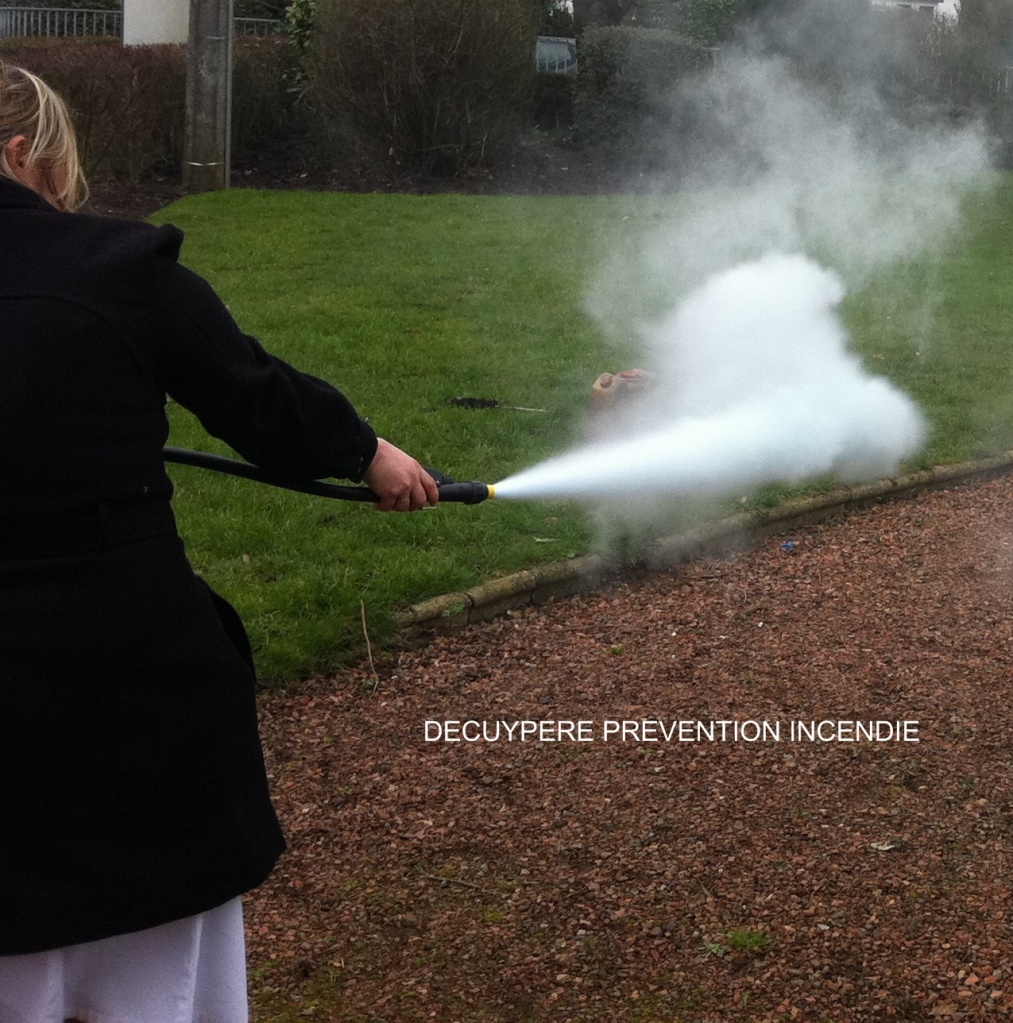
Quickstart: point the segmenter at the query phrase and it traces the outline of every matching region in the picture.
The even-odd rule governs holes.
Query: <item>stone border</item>
[[[745,547],[760,539],[797,527],[821,522],[885,501],[910,497],[927,490],[945,488],[974,477],[996,475],[1013,470],[1013,450],[979,460],[935,467],[899,477],[856,486],[843,486],[810,498],[788,500],[771,509],[739,513],[658,541],[645,564],[648,569],[671,568],[697,557]],[[465,591],[443,595],[411,606],[397,616],[398,629],[409,636],[459,628],[471,623],[490,620],[517,608],[575,595],[595,588],[610,571],[608,563],[598,555],[584,555],[559,563],[555,563],[485,582]]]

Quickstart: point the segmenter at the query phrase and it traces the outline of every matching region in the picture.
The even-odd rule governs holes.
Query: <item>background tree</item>
[[[958,18],[955,31],[956,41],[965,60],[972,61],[981,67],[994,68],[1013,64],[1013,0],[960,0]]]
[[[624,18],[634,7],[636,0],[573,0],[573,13],[575,29],[578,35],[589,27],[611,26],[620,24]]]
[[[539,29],[539,35],[570,37],[575,36],[575,29],[574,14],[562,0],[546,0]]]
[[[234,0],[234,13],[236,17],[282,20],[284,16],[289,0]]]
[[[639,26],[668,29],[708,47],[716,45],[728,36],[742,8],[742,0],[638,0],[635,10],[631,15]]]
[[[957,115],[965,114],[981,118],[988,126],[993,136],[998,161],[1005,170],[1013,166],[1013,95],[1009,90],[1008,76],[1001,69],[1013,65],[1013,0],[960,0],[958,18],[955,26],[938,43],[941,75],[940,90]]]
[[[623,24],[671,31],[706,46],[718,45],[729,37],[737,25],[750,20],[754,20],[777,8],[784,0],[607,0],[575,0],[575,15],[579,28]]]
[[[535,73],[535,38],[545,6],[543,0],[496,0],[495,4],[446,0],[318,0],[306,61],[305,99],[314,118],[316,136],[332,160],[356,159],[375,168],[380,164],[395,176],[420,174],[450,178],[481,173],[512,148],[519,132],[529,126]]]

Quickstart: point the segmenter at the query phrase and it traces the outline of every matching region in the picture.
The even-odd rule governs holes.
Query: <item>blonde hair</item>
[[[44,174],[60,207],[69,210],[76,209],[87,198],[87,186],[79,160],[75,131],[67,108],[63,100],[38,77],[22,68],[0,60],[0,147],[4,147],[20,134],[30,141],[25,165],[39,167]],[[8,161],[5,149],[0,148],[0,174],[17,181]]]

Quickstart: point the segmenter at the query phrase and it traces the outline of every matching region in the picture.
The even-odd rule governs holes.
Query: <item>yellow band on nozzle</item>
[[[488,493],[488,499],[491,499],[495,497],[495,487],[491,485],[487,485]]]

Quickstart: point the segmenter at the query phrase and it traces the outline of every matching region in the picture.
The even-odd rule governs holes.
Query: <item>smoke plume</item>
[[[959,124],[913,95],[890,95],[891,83],[910,80],[911,55],[891,32],[876,33],[874,20],[857,26],[831,12],[849,4],[813,2],[794,7],[794,16],[723,49],[714,69],[684,84],[670,100],[676,133],[669,143],[670,161],[654,181],[657,207],[669,211],[658,228],[619,247],[590,286],[588,308],[604,330],[619,339],[637,338],[640,363],[655,379],[644,400],[615,421],[612,437],[555,458],[496,485],[501,497],[555,496],[620,497],[631,489],[670,498],[720,498],[773,482],[795,483],[830,473],[853,482],[888,475],[920,451],[927,429],[914,403],[887,380],[868,373],[854,353],[838,311],[846,292],[859,289],[896,263],[925,257],[953,235],[967,191],[980,186],[988,169],[988,142],[976,124]]]

